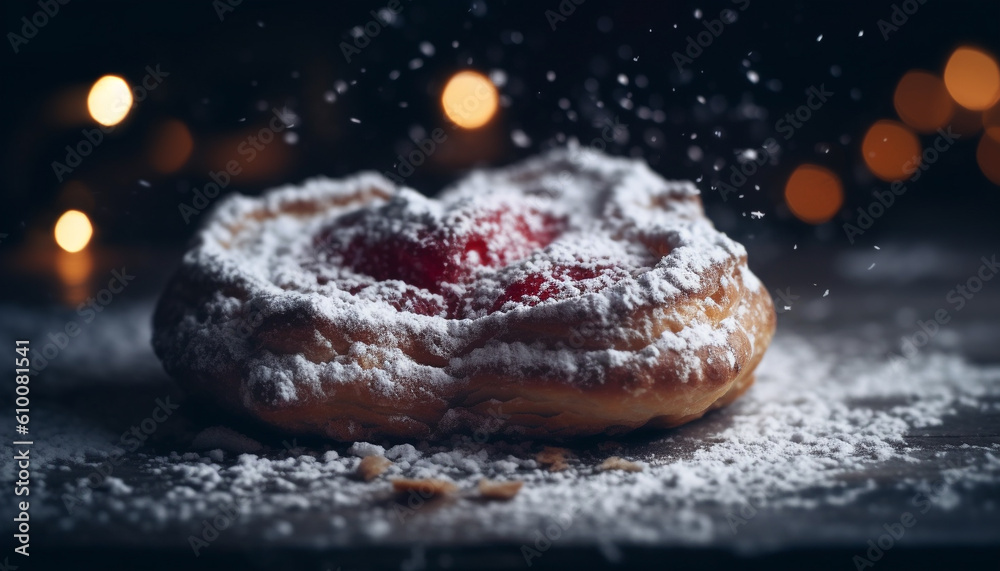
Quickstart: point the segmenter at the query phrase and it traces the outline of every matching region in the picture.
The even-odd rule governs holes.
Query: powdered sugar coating
[[[750,312],[762,309],[731,302],[732,314],[715,324],[710,316],[724,310],[710,294],[725,287],[754,292],[762,287],[745,265],[746,250],[715,229],[703,214],[697,188],[690,182],[665,181],[644,164],[570,146],[497,171],[477,171],[432,200],[370,172],[340,181],[317,179],[271,191],[259,198],[233,196],[221,202],[183,260],[195,283],[222,284],[192,307],[165,297],[161,312],[175,315],[175,326],[158,329],[153,342],[167,366],[183,362],[210,377],[239,368],[244,381],[240,388],[243,405],[250,410],[330,397],[340,384],[359,383],[392,399],[424,398],[432,388],[456,383],[485,368],[511,373],[535,368],[551,379],[586,386],[603,384],[609,368],[641,367],[676,354],[681,382],[702,382],[705,354],[722,355],[726,366],[740,369],[730,336],[738,334],[749,340],[751,355],[759,332],[744,330]],[[288,341],[277,335],[260,340],[254,328],[275,317],[315,326],[314,334]],[[408,258],[385,246],[357,255],[358,235],[365,237],[364,248],[385,239],[422,252],[407,280],[385,278]],[[443,243],[467,244],[475,233],[489,234],[488,248],[440,253],[431,281],[413,273],[426,270],[426,250]],[[531,329],[542,324],[565,324],[569,331],[518,340],[502,339],[503,333],[518,327]],[[368,274],[361,267],[373,257],[383,257]],[[527,238],[504,233],[519,224]],[[704,302],[704,308],[691,308],[692,298]],[[662,322],[684,324],[663,331]]]

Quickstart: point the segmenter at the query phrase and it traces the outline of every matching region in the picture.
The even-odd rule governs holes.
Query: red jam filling
[[[316,247],[327,253],[331,260],[377,281],[398,280],[412,287],[379,296],[398,310],[420,314],[459,317],[467,302],[454,292],[475,289],[447,287],[451,284],[471,284],[481,272],[499,269],[525,258],[554,241],[564,230],[565,220],[529,207],[521,208],[500,204],[462,209],[437,217],[424,212],[405,213],[403,217],[394,217],[380,209],[355,212],[342,216],[315,237]],[[499,311],[509,302],[530,306],[573,291],[593,291],[622,273],[620,269],[580,264],[558,266],[544,273],[534,273],[507,285],[504,291],[490,306],[489,313]],[[444,297],[444,308],[438,299],[419,290]],[[366,288],[361,287],[351,292],[357,294]]]

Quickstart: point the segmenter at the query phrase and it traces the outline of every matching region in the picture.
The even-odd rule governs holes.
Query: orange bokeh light
[[[822,166],[811,164],[803,164],[796,168],[787,181],[785,188],[785,197],[786,203],[793,214],[802,221],[813,224],[820,224],[826,222],[835,216],[843,204],[843,188],[839,177],[830,170]]]
[[[982,119],[987,135],[1000,143],[1000,104],[998,104],[983,112]]]
[[[154,132],[150,140],[148,156],[150,164],[160,173],[170,173],[179,169],[186,163],[190,156],[194,145],[192,136],[186,125],[180,121],[171,119],[161,124]]]
[[[948,124],[955,111],[955,106],[942,80],[928,71],[914,70],[905,73],[898,83],[894,95],[893,102],[898,115],[906,124],[919,132],[930,133]]]
[[[83,250],[91,240],[93,233],[93,227],[88,217],[83,212],[76,210],[67,210],[56,222],[53,232],[56,243],[67,252],[74,253]]]
[[[879,120],[870,127],[865,136],[862,145],[862,152],[866,165],[878,178],[888,181],[901,180],[911,175],[919,165],[921,148],[917,136],[908,128],[899,122],[888,120]]]
[[[133,97],[131,89],[124,79],[118,76],[106,75],[97,80],[92,86],[88,95],[87,104],[88,110],[93,119],[102,125],[109,126],[117,125],[127,116],[133,105]]]
[[[969,47],[960,47],[953,52],[946,65],[944,73],[944,81],[948,91],[957,103],[971,110],[985,110],[1000,100],[1000,67],[992,56],[981,50]]]
[[[445,113],[450,120],[460,127],[467,129],[474,129],[482,126],[489,122],[496,113],[499,102],[499,98],[497,90],[493,83],[485,76],[476,72],[467,70],[455,74],[448,81],[441,95],[441,103]]]
[[[985,136],[980,138],[976,153],[978,165],[985,176],[996,185],[1000,185],[1000,141],[989,136]]]

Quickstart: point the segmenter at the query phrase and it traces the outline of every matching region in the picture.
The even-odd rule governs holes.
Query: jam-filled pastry
[[[747,390],[776,325],[771,297],[747,267],[744,247],[717,231],[704,215],[698,191],[691,182],[665,181],[642,163],[573,147],[554,151],[505,169],[476,172],[432,199],[368,172],[343,180],[314,179],[301,186],[277,188],[258,198],[229,196],[211,214],[160,301],[155,316],[154,346],[167,371],[193,394],[283,430],[347,441],[382,438],[437,438],[453,434],[485,434],[556,438],[681,425],[728,403]]]

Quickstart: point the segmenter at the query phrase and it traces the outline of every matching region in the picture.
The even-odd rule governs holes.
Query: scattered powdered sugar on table
[[[61,489],[39,487],[40,518],[60,518],[63,531],[73,534],[98,522],[124,523],[146,531],[173,530],[173,545],[183,545],[188,534],[199,534],[204,521],[218,514],[221,506],[237,506],[238,516],[219,541],[237,541],[264,527],[265,537],[322,545],[409,541],[432,542],[473,541],[468,522],[476,520],[474,541],[534,542],[536,531],[556,520],[563,528],[560,541],[647,542],[697,544],[732,536],[729,524],[705,506],[735,509],[751,500],[763,510],[805,510],[845,504],[874,490],[878,471],[891,464],[912,462],[921,450],[907,439],[1000,396],[1000,367],[973,366],[954,356],[926,352],[896,364],[885,361],[884,350],[841,335],[820,335],[810,339],[779,333],[761,368],[759,381],[742,400],[699,421],[619,448],[612,442],[578,451],[565,472],[548,472],[533,459],[541,443],[507,443],[483,433],[442,444],[358,442],[346,448],[322,450],[296,448],[243,455],[220,449],[207,454],[179,451],[166,455],[135,454],[133,471],[123,470],[95,487],[84,478],[65,483]],[[1000,446],[964,446],[978,457],[974,463],[952,462],[938,474],[949,488],[934,501],[942,511],[961,504],[963,492],[974,486],[1000,484]],[[62,465],[79,465],[83,458],[58,451],[72,445],[110,452],[113,441],[102,433],[69,427],[64,420],[39,420],[40,430],[59,432],[36,435],[44,480]],[[432,501],[415,495],[392,501],[389,478],[441,478],[457,483],[461,492],[451,499]],[[525,481],[522,491],[510,502],[480,502],[474,489],[481,478]],[[354,474],[361,457],[380,454],[393,461],[386,474],[366,483]],[[211,429],[198,438],[238,452],[248,445],[247,438],[230,430]],[[641,472],[597,471],[596,466],[612,454],[647,465]],[[905,491],[926,488],[928,478],[912,477],[893,483]],[[81,499],[68,516],[63,504],[67,494]],[[1,473],[9,479],[14,468],[7,453]]]

